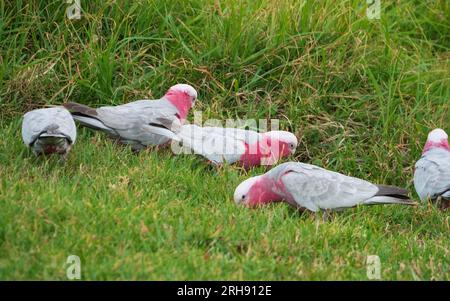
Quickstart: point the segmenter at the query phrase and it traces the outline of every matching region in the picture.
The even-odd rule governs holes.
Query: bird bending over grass
[[[177,135],[180,139],[182,146],[206,158],[215,165],[238,163],[245,168],[249,168],[253,166],[266,165],[270,166],[276,163],[280,158],[288,156],[295,152],[298,142],[296,136],[290,132],[282,131],[271,131],[263,133],[259,133],[255,131],[233,128],[211,127],[202,127],[195,125],[184,125]]]
[[[34,110],[26,113],[23,118],[22,127],[22,137],[25,144],[37,155],[61,154],[65,159],[76,139],[76,127],[73,119],[69,111],[62,107],[53,107]]]
[[[185,121],[190,109],[193,107],[197,98],[197,92],[192,86],[185,84],[178,84],[171,87],[168,91],[161,99],[155,100],[141,100],[117,106],[106,106],[95,109],[78,103],[70,102],[63,105],[72,113],[73,118],[79,122],[84,126],[107,133],[110,136],[118,140],[122,143],[130,145],[132,149],[138,151],[149,146],[155,146],[164,144],[168,142],[172,139],[178,139],[175,133],[178,132],[181,126]]]
[[[345,175],[308,164],[295,162],[288,162],[279,165],[262,175],[250,178],[241,183],[235,190],[234,199],[237,204],[243,204],[251,207],[277,201],[285,201],[296,208],[309,210],[315,212],[322,210],[338,210],[363,205],[388,204],[416,205],[408,197],[408,191],[398,187],[373,184],[367,181]]]
[[[429,134],[423,150],[422,157],[415,163],[414,185],[417,193],[422,201],[430,200],[442,209],[447,209],[450,205],[450,149],[448,141],[448,136],[444,130],[440,129],[435,129],[429,133]]]

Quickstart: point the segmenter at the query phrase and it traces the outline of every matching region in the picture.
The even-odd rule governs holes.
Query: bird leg
[[[438,209],[439,208],[441,210],[445,210],[450,207],[450,202],[449,200],[445,198],[440,195],[440,196],[437,197],[435,202]]]
[[[61,163],[63,163],[67,162],[68,152],[65,152],[65,153],[61,155],[61,160],[60,158]]]
[[[322,218],[323,222],[327,222],[331,221],[334,217],[334,212],[330,209],[326,209],[323,211]]]
[[[68,155],[72,147],[72,146],[70,143],[62,154],[61,158],[62,162],[66,162],[67,160]]]
[[[442,202],[442,206],[441,209],[443,210],[447,210],[450,206],[450,199],[446,199],[444,198]]]

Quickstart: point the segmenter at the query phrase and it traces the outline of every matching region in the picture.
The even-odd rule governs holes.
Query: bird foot
[[[335,216],[333,211],[328,209],[327,209],[323,211],[322,216],[322,220],[323,222],[327,222],[331,221],[334,217]]]

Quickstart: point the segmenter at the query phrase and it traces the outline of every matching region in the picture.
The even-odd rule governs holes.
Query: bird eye
[[[242,195],[242,200],[246,199],[245,198],[245,195]]]
[[[290,148],[294,148],[294,144],[291,143],[290,146]]]

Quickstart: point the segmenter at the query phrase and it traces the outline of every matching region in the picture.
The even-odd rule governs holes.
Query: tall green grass
[[[121,103],[144,98],[158,98],[173,84],[183,82],[193,85],[200,93],[196,109],[203,110],[203,118],[279,118],[282,128],[296,133],[300,140],[298,151],[291,159],[311,163],[379,183],[400,185],[412,189],[413,167],[429,130],[438,126],[449,131],[450,75],[450,4],[446,1],[382,1],[381,20],[368,20],[365,1],[217,1],[208,0],[132,1],[81,1],[83,12],[80,20],[69,20],[65,15],[67,4],[63,1],[0,1],[0,241],[0,279],[65,279],[64,260],[71,253],[81,256],[83,279],[365,279],[366,255],[377,254],[381,257],[383,279],[449,279],[449,238],[448,214],[423,205],[415,209],[394,206],[359,208],[337,215],[331,222],[323,223],[310,214],[299,215],[279,203],[257,211],[238,208],[231,202],[233,190],[240,181],[265,169],[260,168],[246,172],[235,167],[213,168],[196,157],[174,156],[168,151],[147,151],[137,156],[99,135],[83,129],[67,163],[61,164],[53,158],[46,160],[35,159],[20,141],[20,116],[26,111],[47,104],[59,104],[70,100],[95,106]]]

